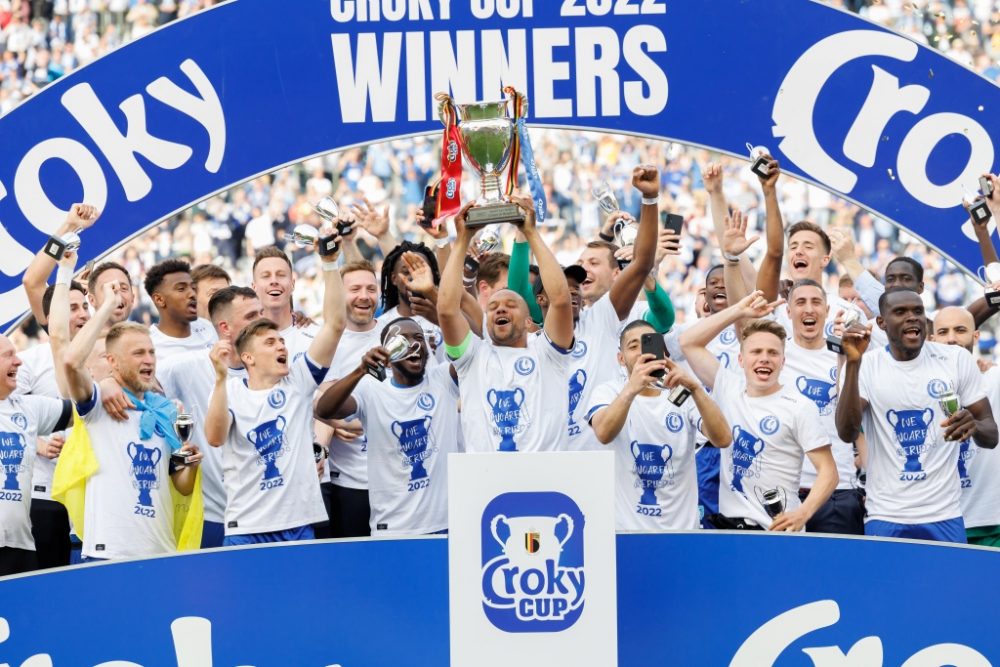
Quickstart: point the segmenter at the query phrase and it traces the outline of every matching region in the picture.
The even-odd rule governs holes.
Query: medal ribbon
[[[445,125],[442,141],[441,178],[438,185],[437,214],[435,222],[440,223],[444,217],[458,213],[462,206],[461,197],[462,166],[461,151],[461,141],[457,121],[457,112],[451,99],[447,98],[442,103],[441,116]]]

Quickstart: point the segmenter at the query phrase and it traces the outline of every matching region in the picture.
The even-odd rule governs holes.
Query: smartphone
[[[437,214],[437,184],[434,184],[426,186],[424,199],[422,207],[423,221],[418,224],[425,229],[430,229]]]
[[[677,214],[667,213],[663,219],[663,225],[664,229],[680,236],[684,220],[683,216]]]
[[[667,355],[663,335],[656,333],[646,333],[641,336],[641,354],[653,354],[657,360],[665,359]],[[653,377],[662,378],[666,373],[665,369],[661,369],[652,373]]]

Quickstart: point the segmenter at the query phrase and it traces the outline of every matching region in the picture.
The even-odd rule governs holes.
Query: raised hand
[[[659,173],[658,169],[654,166],[646,164],[637,166],[633,169],[632,180],[633,186],[646,198],[658,198],[660,190]]]
[[[658,266],[667,256],[680,256],[680,234],[675,234],[662,228],[659,232],[659,236],[654,259],[654,264]]]
[[[633,396],[637,396],[643,391],[649,388],[659,380],[653,374],[654,372],[666,369],[666,365],[665,360],[658,359],[652,354],[641,354],[635,364],[626,385],[627,392]]]
[[[832,254],[839,263],[843,263],[849,260],[856,259],[857,256],[852,232],[849,228],[843,227],[832,227],[827,230],[831,245]]]
[[[721,165],[717,163],[708,163],[703,170],[702,177],[705,189],[710,195],[714,194],[718,194],[722,192],[723,182],[723,173]]]
[[[784,512],[775,517],[769,530],[777,532],[799,532],[804,528],[809,518],[803,508],[799,506],[796,510]]]
[[[379,346],[371,349],[363,356],[360,368],[363,372],[370,368],[384,368],[388,366],[390,362],[390,353],[383,347]]]
[[[415,292],[424,295],[429,294],[435,290],[435,286],[433,278],[433,273],[425,258],[422,254],[414,252],[407,252],[400,256],[408,271],[404,278],[408,289],[411,293]]]
[[[773,312],[776,308],[785,303],[784,299],[779,299],[769,303],[761,290],[756,290],[742,299],[736,306],[741,311],[741,318],[745,318],[756,319],[765,317]]]
[[[351,209],[361,227],[374,237],[379,238],[388,232],[389,228],[389,207],[387,203],[378,211],[366,198],[362,197],[361,201],[352,204]]]
[[[722,249],[725,254],[731,256],[738,256],[742,254],[752,245],[760,239],[760,235],[755,235],[748,240],[746,234],[748,221],[740,211],[734,211],[731,216],[727,215],[724,220],[725,228],[724,234],[722,240]]]
[[[95,223],[100,216],[100,213],[96,207],[82,203],[77,203],[72,205],[67,215],[65,223],[71,230],[80,231],[87,229]]]
[[[858,323],[853,323],[842,335],[842,345],[847,362],[859,362],[870,344],[872,324],[866,326]]]
[[[667,388],[672,389],[679,385],[693,392],[701,387],[700,382],[670,359],[664,359],[667,373],[660,383]]]
[[[766,165],[769,169],[767,178],[758,177],[764,189],[773,189],[781,173],[779,162],[768,154]]]
[[[225,380],[228,376],[229,368],[231,361],[234,357],[235,352],[231,342],[228,336],[223,336],[214,345],[210,353],[210,359],[216,372],[216,377],[217,381]]]
[[[976,421],[971,412],[963,408],[941,422],[940,426],[946,429],[944,433],[944,439],[947,441],[961,441],[966,440],[975,436],[977,429]]]
[[[534,206],[534,201],[530,198],[519,194],[509,197],[512,202],[517,204],[520,209],[524,212],[525,216],[524,224],[520,226],[525,230],[536,228],[536,218]]]

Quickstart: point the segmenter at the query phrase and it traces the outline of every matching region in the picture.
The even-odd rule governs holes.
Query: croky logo
[[[502,494],[493,499],[484,510],[481,523],[483,608],[486,616],[495,627],[506,632],[560,632],[572,626],[583,612],[585,597],[584,541],[585,519],[577,504],[566,495],[555,492],[516,492]]]

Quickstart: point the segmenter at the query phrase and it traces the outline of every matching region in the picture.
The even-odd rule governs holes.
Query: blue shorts
[[[696,454],[696,460],[698,483],[698,496],[700,519],[703,528],[714,529],[713,525],[705,518],[718,512],[719,503],[720,465],[721,453],[718,448],[706,445],[698,450]]]
[[[959,517],[953,519],[923,524],[902,524],[878,520],[868,520],[865,525],[865,535],[870,536],[916,539],[967,544],[967,538],[963,519]]]
[[[203,530],[200,548],[204,549],[224,546],[223,545],[225,535],[224,524],[220,522],[212,522],[207,520],[203,522]]]
[[[235,546],[295,541],[308,540],[314,539],[314,532],[311,525],[307,525],[301,527],[280,531],[240,535],[226,535],[223,541],[223,546]]]

